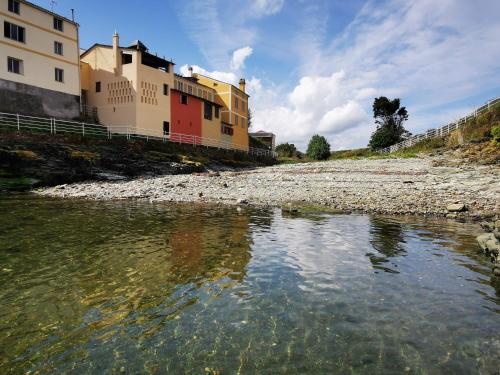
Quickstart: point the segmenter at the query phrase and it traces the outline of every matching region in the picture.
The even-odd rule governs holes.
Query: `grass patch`
[[[17,156],[24,159],[28,159],[35,160],[41,158],[36,153],[30,150],[16,150],[12,152]]]
[[[380,153],[373,151],[368,148],[360,148],[362,149],[342,150],[338,151],[334,151],[331,153],[330,160],[347,159],[360,159],[374,157],[379,157]]]
[[[69,149],[69,157],[73,159],[83,160],[91,164],[95,164],[100,158],[100,155],[94,152],[87,151],[83,151],[71,149]]]

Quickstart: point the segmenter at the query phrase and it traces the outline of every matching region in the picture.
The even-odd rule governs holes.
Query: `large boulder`
[[[492,261],[496,263],[500,262],[500,242],[493,233],[486,233],[479,235],[476,239],[478,243],[481,248],[486,254],[491,256]]]
[[[460,203],[456,203],[454,204],[450,204],[447,206],[447,210],[450,212],[461,212],[466,211],[466,207],[464,204]]]

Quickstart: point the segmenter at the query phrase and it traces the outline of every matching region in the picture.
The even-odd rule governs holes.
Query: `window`
[[[178,82],[178,87],[179,91],[183,91],[183,83],[182,82]]]
[[[8,10],[11,12],[18,14],[20,14],[20,2],[17,0],[9,0],[8,3]]]
[[[204,102],[204,118],[208,120],[212,120],[212,104],[208,103],[209,102]]]
[[[54,53],[59,55],[63,55],[63,44],[60,42],[55,41],[54,44]]]
[[[230,135],[232,136],[234,132],[235,131],[231,128],[223,125],[221,128],[221,132],[224,134]]]
[[[97,80],[95,89],[96,93],[102,92],[101,91],[101,83],[102,82],[98,81]]]
[[[193,89],[192,86],[188,86],[188,93],[191,94],[193,93]]]
[[[234,119],[234,123],[237,127],[238,123],[238,118],[235,114]]]
[[[123,65],[130,64],[133,62],[133,58],[132,54],[126,53],[122,53],[122,63]]]
[[[55,80],[58,82],[64,82],[64,70],[59,68],[55,68]]]
[[[168,121],[164,121],[163,124],[163,134],[165,135],[169,135],[170,133],[170,125]]]
[[[63,30],[63,20],[59,18],[55,17],[54,16],[53,23],[54,29],[62,32]]]
[[[215,118],[216,118],[218,119],[220,115],[220,108],[217,106],[215,106]]]
[[[245,128],[245,121],[246,121],[243,117],[241,120],[241,127],[244,128]]]
[[[183,94],[180,96],[180,100],[181,104],[186,105],[188,104],[188,95]]]
[[[14,73],[17,74],[23,74],[23,61],[21,60],[10,57],[8,57],[8,72]]]
[[[235,98],[235,108],[239,108],[238,107],[239,102],[238,104],[238,98]]]
[[[163,94],[167,96],[169,95],[169,88],[168,84],[164,84],[163,87]]]
[[[25,41],[25,28],[16,25],[8,22],[4,22],[4,36],[7,38],[20,42],[24,43]]]

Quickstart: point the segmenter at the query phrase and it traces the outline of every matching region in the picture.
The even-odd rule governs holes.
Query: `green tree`
[[[294,144],[286,143],[281,143],[283,144],[278,145],[275,150],[281,158],[282,157],[295,157],[297,153],[297,150],[295,145]]]
[[[406,130],[403,125],[408,118],[408,113],[405,107],[400,107],[400,99],[398,98],[391,100],[383,96],[375,99],[373,105],[373,110],[375,121],[377,128],[372,134],[369,144],[369,147],[373,150],[375,150],[393,145],[402,141],[412,134]]]
[[[248,129],[250,129],[252,125],[252,113],[250,108],[248,108],[248,117],[247,119]]]
[[[309,142],[307,150],[307,155],[311,158],[317,160],[323,160],[327,159],[330,155],[330,145],[324,136],[314,135]]]

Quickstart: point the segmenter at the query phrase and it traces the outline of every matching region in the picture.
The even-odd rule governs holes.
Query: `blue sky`
[[[174,60],[178,72],[185,73],[189,64],[197,71],[235,83],[242,77],[247,79],[253,114],[253,130],[267,130],[276,132],[279,142],[294,142],[302,149],[314,133],[324,134],[335,149],[365,146],[374,127],[371,115],[371,105],[375,96],[399,97],[411,115],[407,126],[413,133],[450,122],[500,93],[500,0],[264,0],[148,0],[58,0],[53,10],[69,17],[71,8],[75,9],[77,20],[80,24],[81,47],[85,48],[96,42],[109,43],[115,29],[119,32],[122,46],[139,38],[154,52]],[[51,9],[50,0],[36,0],[37,4]]]

